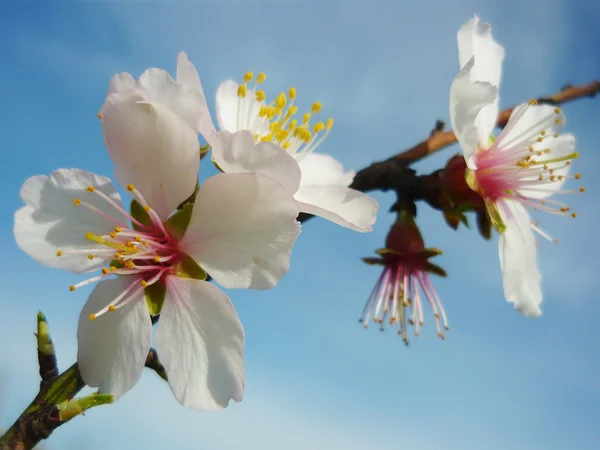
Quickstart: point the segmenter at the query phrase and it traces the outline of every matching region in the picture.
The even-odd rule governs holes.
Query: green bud
[[[61,422],[65,422],[78,415],[82,415],[87,410],[93,407],[111,403],[114,401],[114,395],[95,393],[88,396],[70,400],[64,400],[57,405]]]

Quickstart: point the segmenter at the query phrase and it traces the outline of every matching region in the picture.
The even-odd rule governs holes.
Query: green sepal
[[[383,259],[382,258],[368,257],[364,257],[362,258],[361,258],[363,262],[369,265],[385,265],[385,263]]]
[[[167,221],[163,224],[168,233],[178,241],[182,239],[190,223],[193,209],[193,204],[185,204],[183,208],[178,211],[167,219]]]
[[[133,218],[134,218],[143,224],[149,227],[153,227],[153,223],[148,213],[140,203],[136,200],[132,200],[130,207],[130,211]],[[141,227],[135,223],[132,222],[132,226],[134,230],[139,231],[144,231]]]
[[[488,214],[490,221],[492,225],[499,233],[503,233],[506,229],[506,226],[503,221],[499,211],[495,203],[491,202],[485,202],[487,214]]]
[[[177,207],[177,211],[183,209],[186,205],[190,204],[194,205],[196,197],[199,190],[199,184],[197,180],[195,188],[192,194]]]
[[[214,156],[211,157],[212,161],[212,162],[216,169],[220,171],[220,172],[224,172],[224,170],[219,166],[214,158]]]
[[[174,275],[185,278],[200,280],[204,281],[207,277],[207,273],[201,268],[193,258],[186,254],[182,253],[179,257],[178,261],[174,267]]]
[[[206,144],[201,146],[199,151],[200,155],[200,159],[203,159],[208,153],[211,149],[210,145],[208,144]]]
[[[112,403],[114,400],[114,395],[95,393],[88,396],[70,400],[65,400],[56,405],[59,411],[59,418],[61,422],[65,422],[78,415],[82,415],[87,410],[93,407]]]
[[[478,229],[481,236],[486,240],[490,240],[492,236],[492,228],[490,220],[488,216],[485,212],[478,211],[476,215]]]
[[[435,264],[428,262],[425,266],[425,271],[429,273],[435,274],[441,277],[447,277],[447,272],[441,267]]]
[[[158,315],[160,312],[164,303],[166,295],[166,283],[164,279],[159,279],[158,281],[144,288],[144,292],[148,308],[151,315]]]
[[[473,191],[477,192],[476,179],[475,175],[475,171],[467,168],[465,174],[465,180],[467,184]]]

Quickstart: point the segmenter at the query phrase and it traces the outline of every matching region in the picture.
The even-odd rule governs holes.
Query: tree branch
[[[75,395],[86,386],[80,374],[77,363],[59,375],[53,346],[45,316],[40,311],[37,318],[38,323],[37,342],[40,373],[42,380],[39,391],[35,398],[10,428],[0,438],[0,450],[30,450],[42,440],[47,438],[55,429],[93,407],[112,402],[113,396],[97,393],[74,400]],[[154,349],[150,349],[145,366],[156,371],[160,377],[166,380],[166,373]]]
[[[425,175],[419,175],[407,166],[420,160],[457,142],[456,137],[452,131],[443,131],[445,124],[438,119],[428,138],[414,146],[385,160],[376,162],[358,171],[349,187],[362,192],[367,192],[377,190],[384,191],[393,190],[401,194],[405,200],[407,196],[414,201],[425,200],[432,208],[441,209],[437,181],[438,171]],[[586,97],[593,97],[600,92],[600,81],[595,81],[579,86],[566,86],[559,92],[552,95],[538,98],[538,103],[558,105]],[[498,117],[497,126],[501,127],[505,126],[515,106],[502,110]],[[297,219],[303,223],[314,216],[302,212]]]

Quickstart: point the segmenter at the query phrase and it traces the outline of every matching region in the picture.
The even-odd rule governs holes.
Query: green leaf
[[[186,204],[184,207],[168,218],[164,225],[169,234],[177,240],[181,240],[185,234],[191,220],[192,213],[193,209],[193,204]]]
[[[164,303],[166,295],[166,283],[163,278],[156,282],[144,288],[144,292],[148,308],[151,315],[158,315],[160,312]]]
[[[178,262],[174,267],[175,271],[175,275],[180,277],[193,279],[200,280],[204,280],[207,278],[207,274],[197,263],[193,258],[186,254],[182,253]]]
[[[152,221],[148,213],[140,203],[136,200],[132,200],[130,207],[130,211],[132,216],[137,220],[148,227],[152,227],[153,225]],[[137,231],[144,231],[141,227],[135,223],[132,224],[133,229]]]
[[[87,410],[93,407],[111,403],[114,401],[114,395],[95,393],[88,396],[70,400],[64,400],[57,405],[61,422],[65,422],[78,415],[82,415]]]

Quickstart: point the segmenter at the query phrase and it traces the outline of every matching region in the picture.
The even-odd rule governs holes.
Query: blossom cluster
[[[216,91],[216,115],[212,117],[198,73],[183,51],[178,55],[176,77],[159,68],[147,69],[137,80],[129,73],[117,74],[110,80],[107,95],[98,114],[105,146],[114,167],[114,178],[130,199],[126,207],[114,183],[108,177],[78,169],[59,169],[48,175],[34,176],[25,181],[20,193],[25,205],[15,213],[14,233],[19,247],[43,265],[92,276],[70,287],[71,291],[96,282],[78,320],[78,364],[84,382],[118,398],[131,389],[140,378],[153,339],[174,396],[183,405],[200,410],[220,409],[244,397],[244,331],[231,300],[216,284],[228,289],[271,289],[289,271],[292,249],[301,230],[297,217],[301,212],[319,216],[343,227],[360,232],[371,232],[379,207],[374,199],[349,187],[355,174],[330,156],[316,152],[332,130],[333,118],[319,119],[323,106],[316,101],[305,114],[299,114],[294,87],[267,100],[265,74],[248,72],[239,81],[225,80]],[[552,194],[570,192],[561,188],[569,176],[570,161],[578,156],[573,135],[560,133],[566,118],[558,107],[530,102],[516,107],[498,138],[492,135],[498,115],[498,94],[504,50],[492,37],[490,26],[474,17],[458,30],[459,71],[450,88],[450,119],[465,158],[453,161],[445,189],[450,197],[458,176],[463,185],[454,191],[454,200],[468,202],[485,212],[499,235],[499,252],[506,300],[528,317],[541,314],[541,278],[537,265],[534,232],[549,236],[529,219],[527,207],[562,215],[574,215],[565,204],[549,199]],[[445,271],[428,260],[442,252],[426,247],[410,210],[397,209],[397,218],[376,258],[364,258],[365,262],[385,267],[360,317],[362,324],[390,322],[408,344],[408,325],[418,334],[425,321],[424,304],[430,305],[440,338],[450,326],[429,274],[445,276]],[[206,153],[203,141],[210,147],[212,163],[220,172],[199,184],[200,161]]]

